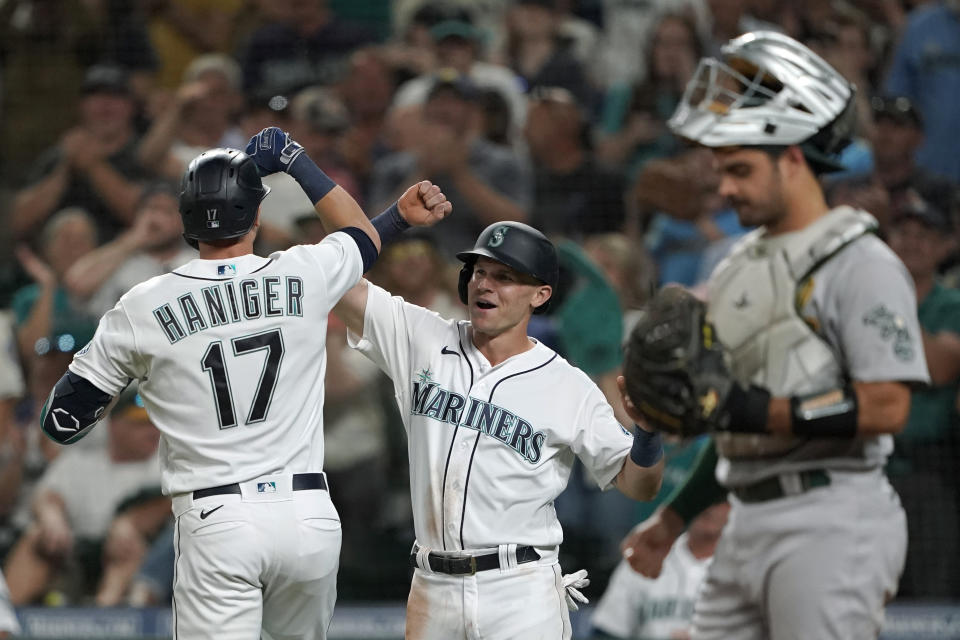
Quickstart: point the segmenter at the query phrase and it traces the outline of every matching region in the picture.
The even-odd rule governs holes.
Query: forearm
[[[714,504],[723,501],[726,497],[728,491],[718,483],[715,476],[715,471],[718,459],[715,443],[711,439],[700,452],[684,482],[667,498],[663,505],[663,510],[671,512],[671,517],[677,517],[685,527],[698,515]]]
[[[171,503],[169,498],[161,496],[153,498],[129,507],[123,511],[120,517],[127,518],[140,534],[149,537],[156,533],[166,522],[171,515]]]
[[[454,184],[462,196],[467,200],[484,225],[502,221],[517,221],[524,222],[527,218],[527,212],[522,208],[477,178],[468,167],[456,173],[453,178]]]
[[[766,424],[752,424],[750,419],[731,419],[732,430],[821,438],[847,438],[899,433],[906,424],[910,407],[910,389],[904,383],[885,381],[881,382],[855,382],[845,387],[805,396],[781,397],[769,398],[769,404],[766,410]],[[748,394],[757,394],[757,388],[751,388]]]
[[[139,243],[133,232],[129,231],[120,235],[113,241],[104,245],[80,258],[67,272],[64,277],[64,285],[71,294],[83,300],[87,299],[97,291],[107,280],[139,247]]]
[[[67,522],[66,505],[61,495],[49,489],[40,489],[33,501],[32,508],[34,516],[38,522],[61,521]]]
[[[945,331],[934,334],[923,331],[922,336],[925,355],[932,384],[937,385],[944,385],[952,383],[960,374],[960,336],[952,332]]]
[[[26,235],[53,212],[59,203],[68,185],[70,172],[68,167],[64,162],[54,169],[52,173],[33,185],[18,193],[14,200],[11,221],[13,232],[16,237],[22,237]]]
[[[138,146],[137,151],[137,159],[141,166],[150,170],[158,172],[165,168],[165,161],[175,139],[177,131],[181,124],[184,105],[177,100],[161,116],[156,119]]]
[[[347,326],[350,331],[359,336],[363,335],[365,311],[368,294],[368,288],[369,284],[367,280],[361,279],[358,284],[353,287],[344,295],[333,309],[338,318]]]
[[[101,160],[93,163],[86,172],[91,184],[100,197],[104,200],[113,216],[122,222],[129,224],[133,222],[136,204],[142,191],[142,187],[126,179],[105,160]]]

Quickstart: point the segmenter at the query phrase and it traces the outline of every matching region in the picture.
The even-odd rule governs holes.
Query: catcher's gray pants
[[[732,511],[695,605],[693,640],[863,640],[877,637],[883,622],[883,606],[895,594],[904,563],[907,543],[906,518],[898,498],[881,470],[862,472],[829,472],[831,485],[814,488],[798,495],[756,503],[743,503],[731,494]]]

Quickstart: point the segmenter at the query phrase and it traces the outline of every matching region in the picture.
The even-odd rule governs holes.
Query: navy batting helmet
[[[179,206],[184,228],[184,236],[194,247],[200,241],[224,240],[243,236],[251,230],[255,222],[260,203],[271,189],[263,185],[254,160],[242,151],[231,149],[213,149],[204,152],[192,160],[182,178]]]
[[[522,273],[532,276],[556,290],[559,277],[559,263],[555,246],[541,232],[530,226],[519,222],[498,222],[487,227],[479,236],[473,249],[458,253],[456,257],[465,263],[460,272],[458,291],[461,302],[467,304],[467,284],[472,276],[474,264],[479,257],[485,257],[502,263]],[[534,309],[534,313],[543,313],[549,308],[550,300]]]

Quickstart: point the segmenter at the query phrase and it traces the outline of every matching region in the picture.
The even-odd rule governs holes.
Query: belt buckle
[[[469,563],[470,571],[467,575],[475,575],[477,571],[477,561],[476,556],[470,556],[470,561]]]

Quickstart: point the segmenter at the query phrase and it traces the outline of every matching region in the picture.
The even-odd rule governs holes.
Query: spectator
[[[376,49],[366,48],[354,53],[350,58],[347,71],[337,88],[349,115],[349,126],[338,142],[339,152],[347,165],[366,192],[374,162],[391,150],[384,138],[384,131],[396,85],[395,75],[383,56]]]
[[[456,247],[469,246],[484,227],[499,220],[526,220],[532,193],[532,186],[529,165],[514,151],[488,142],[480,136],[482,120],[477,101],[479,95],[477,87],[470,79],[452,70],[443,70],[435,79],[423,111],[423,127],[415,149],[386,156],[375,165],[368,202],[372,209],[383,208],[395,200],[405,186],[426,177],[442,187],[451,202],[456,203],[458,213],[443,224],[431,229],[438,241],[438,245],[451,257]]]
[[[586,115],[574,96],[564,88],[539,88],[531,94],[529,117],[525,129],[526,138],[534,163],[535,188],[534,203],[531,213],[531,224],[546,234],[559,234],[579,241],[585,235],[623,230],[625,217],[624,204],[625,182],[620,174],[598,166],[588,145],[588,125]]]
[[[44,355],[50,351],[70,352],[84,344],[92,337],[95,326],[94,320],[82,311],[82,305],[72,298],[63,285],[65,274],[77,261],[96,247],[96,232],[93,221],[83,209],[64,209],[52,217],[45,226],[41,238],[42,258],[25,246],[17,247],[17,256],[23,268],[35,283],[16,291],[12,304],[14,313],[20,354],[29,371],[35,355]],[[65,368],[69,361],[63,363]]]
[[[35,602],[52,587],[66,565],[76,562],[81,588],[64,595],[69,599],[80,598],[100,582],[97,600],[103,604],[116,603],[111,593],[118,590],[116,584],[131,564],[136,569],[135,558],[144,552],[146,538],[165,522],[170,510],[169,499],[160,497],[157,449],[159,433],[149,420],[133,387],[118,401],[111,414],[107,448],[72,448],[60,455],[44,474],[33,502],[34,520],[6,560],[5,572],[9,581],[12,602],[17,606]]]
[[[562,39],[559,32],[562,16],[557,6],[557,0],[513,0],[506,14],[507,35],[505,56],[507,63],[524,83],[528,93],[539,87],[561,87],[570,92],[589,114],[594,106],[594,94],[586,78],[581,64],[570,49],[569,43]]]
[[[909,544],[900,593],[906,597],[960,597],[960,564],[956,553],[943,553],[960,535],[958,516],[956,461],[960,452],[960,419],[955,402],[960,385],[960,291],[943,288],[936,280],[936,269],[950,243],[951,224],[946,215],[914,194],[913,199],[898,210],[888,241],[912,276],[916,289],[924,349],[931,377],[931,386],[912,390],[909,417],[903,432],[895,438],[895,451],[889,462],[891,481],[902,499],[907,515]]]
[[[358,181],[349,169],[340,153],[341,144],[350,122],[346,107],[332,90],[320,87],[310,87],[296,94],[290,102],[288,127],[291,135],[298,140],[323,171],[361,202]],[[261,219],[263,223],[257,239],[261,249],[269,251],[286,248],[296,241],[301,242],[296,227],[297,219],[304,216],[316,217],[313,206],[299,185],[286,173],[280,172],[264,178],[264,183],[271,188],[271,195],[261,203]]]
[[[51,146],[74,119],[85,68],[95,64],[118,64],[131,73],[134,92],[142,98],[147,96],[156,62],[137,3],[126,0],[104,0],[97,2],[54,0],[11,0],[0,4],[0,57],[2,61],[3,117],[0,121],[0,159],[5,184],[21,184],[28,176],[23,173],[36,159],[37,150]]]
[[[5,639],[11,637],[11,634],[15,635],[19,635],[21,629],[15,612],[10,603],[9,589],[0,573],[0,639]]]
[[[381,568],[369,567],[369,549],[377,544],[377,535],[383,524],[381,517],[389,490],[387,461],[388,444],[384,406],[378,402],[381,374],[377,366],[358,352],[348,347],[346,326],[332,313],[328,321],[324,416],[324,470],[335,493],[343,533],[338,581],[341,596],[349,597],[350,592],[343,589],[353,587],[355,598],[364,586],[374,585],[380,580]],[[367,398],[366,402],[356,402],[357,397]]]
[[[69,269],[63,279],[66,288],[76,301],[83,301],[88,314],[97,319],[116,305],[122,295],[134,286],[155,276],[167,273],[198,256],[196,251],[187,246],[182,237],[183,228],[178,203],[178,192],[165,183],[156,183],[146,188],[139,202],[133,226],[114,240],[97,248],[78,259]]]
[[[620,0],[603,0],[603,31],[597,68],[594,72],[595,84],[606,87],[618,85],[630,86],[644,82],[651,65],[649,52],[655,27],[663,13],[689,14],[696,25],[696,32],[703,38],[709,31],[711,21],[707,4],[702,0],[654,0],[650,2],[624,2]]]
[[[678,151],[678,141],[666,128],[666,122],[679,102],[687,82],[696,69],[697,61],[703,54],[703,46],[691,16],[679,13],[663,15],[655,25],[646,57],[648,67],[644,82],[635,86],[622,83],[612,85],[606,94],[601,123],[601,136],[598,146],[598,157],[607,164],[623,168],[628,176],[633,176],[649,160],[670,155]]]
[[[886,85],[888,94],[908,97],[924,115],[924,141],[917,153],[917,164],[932,172],[960,183],[960,158],[954,141],[959,122],[955,106],[960,98],[960,74],[956,70],[956,62],[960,57],[960,4],[951,0],[941,0],[919,6],[911,12],[893,58]]]
[[[431,236],[422,231],[409,231],[384,249],[371,275],[374,282],[410,303],[432,310],[446,318],[465,319],[467,314],[464,306],[453,291],[456,279],[456,273],[442,256]]]
[[[603,272],[606,278],[616,290],[624,315],[622,343],[626,344],[627,339],[634,325],[642,313],[641,308],[656,289],[657,276],[653,260],[642,244],[635,241],[623,233],[604,233],[591,236],[584,241],[584,250],[590,258]]]
[[[494,89],[502,93],[510,106],[511,118],[511,132],[520,132],[526,117],[526,104],[522,86],[510,69],[503,66],[484,61],[481,52],[483,44],[481,31],[467,20],[455,19],[443,21],[431,28],[430,33],[435,45],[435,58],[444,67],[449,67],[470,78],[476,86],[485,89]],[[435,82],[435,73],[421,75],[400,86],[394,98],[393,106],[402,107],[426,102]]]
[[[30,185],[15,194],[11,222],[14,234],[23,238],[40,226],[53,212],[66,207],[82,207],[93,216],[101,239],[109,240],[132,221],[134,206],[141,190],[137,182],[146,176],[138,164],[135,153],[137,138],[134,126],[136,106],[126,73],[121,68],[110,66],[94,66],[87,71],[81,90],[83,96],[79,105],[79,124],[65,133],[58,145],[41,154],[34,167]]]
[[[736,238],[747,231],[740,224],[734,210],[717,195],[718,177],[708,150],[698,147],[668,159],[656,160],[647,164],[638,176],[632,195],[641,211],[651,214],[646,231],[646,243],[656,263],[660,284],[675,283],[692,286],[704,281],[712,269],[727,252]]]
[[[179,180],[190,161],[205,150],[216,147],[241,148],[247,141],[236,125],[242,102],[241,89],[241,72],[238,64],[229,56],[222,54],[208,54],[195,59],[187,69],[171,104],[156,118],[138,146],[137,157],[139,164],[154,173],[171,180]]]
[[[150,37],[159,59],[157,83],[161,88],[172,90],[180,84],[185,71],[193,60],[205,54],[216,53],[228,53],[232,51],[237,24],[247,3],[242,0],[149,0],[144,3],[149,14]]]
[[[649,579],[634,571],[625,560],[618,565],[608,587],[593,613],[594,640],[614,639],[629,640],[689,640],[693,606],[729,513],[729,504],[725,502],[712,506],[691,522],[690,526],[674,545],[665,560],[661,575],[655,579]]]
[[[0,521],[6,521],[11,515],[16,503],[21,482],[23,449],[22,442],[14,417],[15,407],[25,393],[25,386],[13,326],[12,314],[4,310],[0,312]],[[0,555],[13,541],[0,537]]]
[[[240,56],[244,79],[243,86],[245,91],[270,90],[277,93],[298,91],[308,86],[333,84],[340,77],[346,58],[352,50],[373,40],[373,34],[365,29],[337,19],[324,0],[296,0],[290,3],[287,19],[269,23],[255,30]]]
[[[957,189],[956,182],[936,174],[916,163],[916,155],[925,138],[923,117],[912,101],[904,96],[877,96],[871,100],[874,128],[872,144],[876,176],[889,193],[892,206],[897,210],[908,205],[911,191],[919,193],[921,197],[945,213],[950,212]]]

